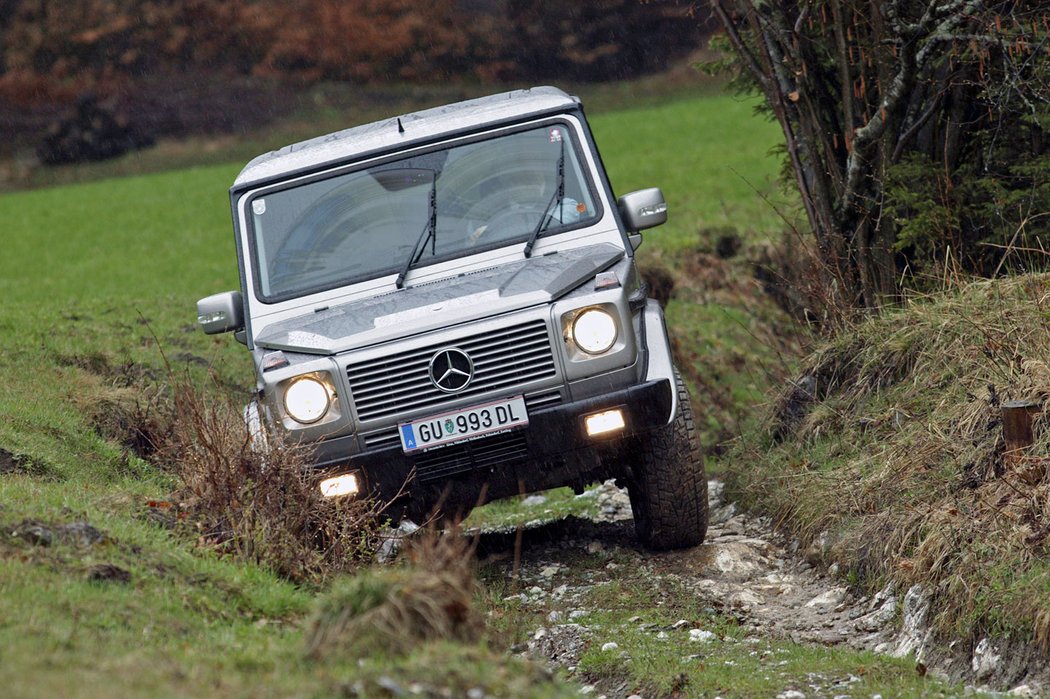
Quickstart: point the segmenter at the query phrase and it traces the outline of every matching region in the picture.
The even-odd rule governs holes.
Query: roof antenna
[[[405,133],[405,130],[402,124],[400,117],[397,117],[398,130],[401,134]]]

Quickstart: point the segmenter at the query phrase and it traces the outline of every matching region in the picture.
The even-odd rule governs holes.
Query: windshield
[[[254,259],[259,296],[265,300],[277,301],[403,270],[410,260],[413,268],[507,244],[526,241],[538,230],[543,234],[592,221],[597,215],[591,188],[581,168],[570,128],[556,123],[445,148],[253,197],[249,205],[253,227]]]

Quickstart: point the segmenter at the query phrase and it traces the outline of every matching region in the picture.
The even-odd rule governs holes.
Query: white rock
[[[580,694],[587,695],[592,694],[595,690],[595,685],[585,685],[579,689]]]
[[[569,615],[569,620],[575,620],[585,616],[589,613],[585,610],[576,609],[570,612]]]
[[[764,599],[756,591],[745,588],[731,594],[728,601],[733,608],[748,609],[760,606],[764,604]]]
[[[531,495],[522,500],[521,505],[528,507],[536,506],[544,504],[547,502],[547,498],[545,496],[536,494],[537,495]]]
[[[714,633],[706,630],[698,629],[691,629],[689,632],[689,640],[693,642],[707,642],[713,640],[716,636]]]
[[[998,667],[1001,657],[997,649],[989,639],[986,637],[980,640],[975,648],[971,662],[972,670],[977,678],[982,680],[991,677]]]
[[[614,642],[608,642],[603,644],[601,648],[602,652],[607,652],[615,650],[619,648],[618,644]]]
[[[1035,697],[1040,696],[1040,690],[1031,686],[1026,684],[1023,684],[1013,688],[1006,693],[1010,696],[1027,697]]]
[[[673,629],[680,629],[684,627],[688,626],[692,623],[684,619],[680,619],[674,623],[671,627]]]
[[[922,586],[917,584],[908,589],[904,599],[902,628],[896,646],[890,654],[896,657],[903,657],[913,653],[918,662],[923,659],[928,641],[931,632],[926,622],[929,611],[929,598]]]
[[[551,593],[553,597],[558,598],[562,598],[567,592],[570,586],[564,584],[555,588]]]
[[[545,578],[550,578],[554,576],[558,573],[560,569],[560,565],[551,565],[543,568],[539,573],[540,577]]]
[[[897,607],[897,598],[891,594],[882,598],[882,604],[873,611],[859,618],[855,622],[855,626],[858,630],[872,632],[880,630],[892,621],[896,615]],[[877,601],[882,593],[876,596]]]
[[[821,606],[836,606],[842,602],[847,593],[846,587],[834,587],[815,597],[804,605],[809,608]]]
[[[665,640],[669,637],[666,631],[661,631],[657,633],[656,638],[659,640]]]
[[[551,611],[547,616],[547,621],[553,624],[561,621],[563,616],[562,612],[558,611]]]

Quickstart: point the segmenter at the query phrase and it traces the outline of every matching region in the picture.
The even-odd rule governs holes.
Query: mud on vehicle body
[[[197,317],[206,333],[232,332],[251,352],[258,372],[258,396],[246,411],[249,419],[277,426],[293,438],[313,444],[323,492],[329,496],[396,498],[395,509],[419,518],[438,506],[445,512],[465,511],[479,502],[560,486],[581,490],[593,481],[616,478],[630,490],[639,538],[653,548],[674,548],[700,544],[707,528],[706,483],[686,391],[674,368],[661,308],[647,296],[633,260],[643,230],[666,221],[666,205],[659,189],[640,190],[615,199],[579,100],[551,87],[521,90],[414,113],[312,139],[256,158],[243,169],[230,191],[242,289],[201,299]]]

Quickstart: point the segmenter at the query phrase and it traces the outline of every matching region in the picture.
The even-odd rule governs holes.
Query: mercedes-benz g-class
[[[230,194],[242,289],[210,296],[198,302],[198,320],[206,333],[232,332],[251,351],[258,374],[257,398],[245,410],[249,424],[274,426],[289,437],[315,446],[314,460],[325,496],[394,499],[394,510],[419,518],[438,506],[445,513],[467,510],[482,501],[568,485],[580,493],[590,482],[613,478],[628,488],[639,540],[652,548],[678,548],[701,543],[707,527],[707,485],[686,388],[674,365],[661,309],[647,294],[633,259],[643,231],[666,221],[666,205],[660,189],[640,190],[615,198],[579,100],[553,87],[520,90],[404,115],[294,144],[251,160],[234,182]]]

